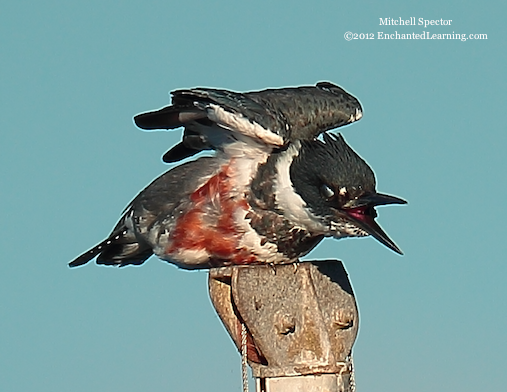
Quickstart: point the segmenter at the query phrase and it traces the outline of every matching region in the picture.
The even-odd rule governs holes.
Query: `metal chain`
[[[242,375],[242,382],[243,392],[249,392],[248,384],[247,351],[247,330],[245,324],[241,321],[241,353]]]

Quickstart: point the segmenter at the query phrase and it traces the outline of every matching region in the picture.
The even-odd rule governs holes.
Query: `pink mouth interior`
[[[366,222],[371,222],[373,219],[369,212],[369,207],[367,206],[363,206],[359,207],[353,208],[346,210],[346,213],[353,218],[359,221]]]

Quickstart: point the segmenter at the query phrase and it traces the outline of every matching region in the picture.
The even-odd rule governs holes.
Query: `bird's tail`
[[[140,265],[153,254],[151,247],[144,243],[141,243],[132,232],[123,225],[115,229],[107,239],[98,244],[69,263],[69,267],[75,267],[83,265],[95,258],[97,264],[120,266],[125,266],[130,264],[135,265]]]

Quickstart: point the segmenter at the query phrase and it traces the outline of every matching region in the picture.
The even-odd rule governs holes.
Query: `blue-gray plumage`
[[[371,235],[395,252],[402,253],[375,221],[375,206],[387,204],[405,204],[404,200],[377,192],[373,170],[346,143],[342,136],[335,137],[324,133],[323,141],[316,139],[291,142],[288,147],[270,153],[241,142],[232,142],[212,157],[204,157],[177,166],[156,179],[132,201],[108,238],[70,263],[72,267],[82,265],[95,258],[99,264],[116,265],[141,264],[153,253],[162,259],[186,269],[205,268],[235,264],[275,264],[292,263],[315,247],[325,237],[359,237]]]
[[[82,265],[95,258],[99,264],[116,265],[140,264],[153,254],[184,269],[207,268],[233,264],[292,263],[315,247],[325,237],[360,237],[370,235],[394,251],[402,253],[375,221],[375,206],[387,204],[405,204],[404,200],[377,192],[373,171],[346,143],[341,135],[335,137],[325,132],[360,119],[362,115],[360,102],[341,88],[328,82],[321,82],[316,85],[241,93],[224,90],[198,88],[173,92],[172,105],[153,112],[141,114],[135,117],[136,124],[142,129],[169,129],[184,127],[183,140],[164,155],[165,162],[175,162],[207,149],[216,150],[212,157],[204,157],[179,165],[156,179],[133,200],[108,238],[71,262],[70,266]]]

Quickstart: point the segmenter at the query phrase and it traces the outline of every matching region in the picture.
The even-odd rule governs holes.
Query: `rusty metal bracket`
[[[292,390],[296,391],[301,383],[307,385],[306,390],[313,390],[311,386],[321,383],[334,385],[333,389],[321,389],[334,392],[352,391],[350,354],[358,332],[358,312],[353,292],[342,262],[335,260],[327,260],[285,265],[234,266],[211,269],[209,275],[209,291],[211,300],[218,314],[237,347],[241,349],[241,324],[245,323],[247,330],[247,352],[248,362],[256,379],[258,391],[284,391],[283,387],[276,386],[292,384]]]

